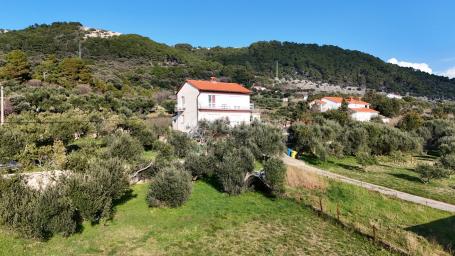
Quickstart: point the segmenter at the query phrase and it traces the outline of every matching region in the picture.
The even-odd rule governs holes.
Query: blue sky
[[[397,58],[395,63],[426,68],[425,63],[435,73],[442,73],[452,68],[455,75],[455,1],[451,0],[338,0],[305,1],[301,0],[172,0],[161,1],[145,0],[82,0],[76,1],[28,0],[2,0],[0,11],[0,28],[19,29],[35,23],[50,23],[54,21],[79,21],[89,27],[102,28],[123,33],[137,33],[168,44],[187,42],[195,46],[246,46],[255,41],[262,40],[276,40],[335,45],[345,48],[360,50],[377,56],[386,61],[392,58]]]

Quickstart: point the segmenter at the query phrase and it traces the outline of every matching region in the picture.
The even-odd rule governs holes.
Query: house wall
[[[352,119],[359,121],[370,121],[373,117],[378,116],[378,113],[372,112],[355,112],[351,114]]]
[[[326,103],[326,104],[321,105],[321,112],[325,112],[329,110],[335,110],[341,107],[341,103],[337,103],[323,98],[324,99],[320,99]]]
[[[237,109],[250,110],[250,95],[246,94],[233,94],[223,93],[205,92],[201,92],[199,96],[198,103],[199,108],[209,108],[209,95],[215,95],[215,104],[214,108],[221,109],[221,108],[232,109]]]
[[[205,120],[210,122],[221,119],[228,119],[230,123],[231,127],[232,126],[238,125],[243,123],[248,124],[250,124],[251,116],[251,112],[241,111],[208,111],[200,110],[199,113],[198,118],[199,116],[199,121]]]
[[[176,116],[173,119],[173,129],[181,131],[186,132],[197,126],[197,122],[198,118],[197,116],[198,112],[197,105],[197,100],[199,93],[199,91],[186,82],[177,94],[177,104],[176,109],[184,111],[178,111]],[[183,95],[184,101],[182,98]]]
[[[348,104],[348,108],[369,108],[369,105],[367,104]]]
[[[231,125],[237,125],[243,123],[249,124],[251,119],[250,95],[246,94],[223,93],[207,92],[201,92],[198,99],[198,104],[199,110],[198,117],[199,121],[205,120],[208,121],[214,121],[220,119],[228,119]],[[215,95],[215,103],[209,104],[209,95]]]

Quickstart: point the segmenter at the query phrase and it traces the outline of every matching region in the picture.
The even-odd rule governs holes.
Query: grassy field
[[[362,170],[356,162],[355,157],[348,157],[339,159],[331,158],[326,162],[320,162],[307,157],[302,158],[309,163],[314,165],[322,169],[326,170],[359,180],[387,187],[412,194],[429,198],[449,203],[455,204],[455,175],[448,179],[434,180],[426,184],[421,181],[418,174],[413,171],[415,164],[421,162],[427,162],[433,160],[425,157],[414,157],[412,163],[403,162],[381,161],[379,165],[369,166],[366,171]]]
[[[335,219],[339,217],[340,221],[366,234],[373,235],[393,246],[406,251],[413,255],[421,255],[446,254],[443,250],[450,251],[450,247],[455,249],[455,216],[449,213],[387,197],[375,192],[371,192],[359,187],[322,178],[314,174],[307,173],[289,166],[288,179],[291,186],[288,191],[289,195],[304,204],[310,205],[316,209],[320,209],[320,202],[322,202],[323,211]]]
[[[390,253],[361,236],[340,227],[317,216],[309,207],[300,205],[292,200],[281,199],[273,200],[258,193],[250,192],[234,197],[230,197],[217,191],[207,183],[197,182],[194,186],[192,197],[183,207],[175,209],[151,209],[146,206],[145,197],[147,185],[134,185],[134,197],[117,206],[114,221],[93,226],[85,223],[82,232],[68,238],[56,237],[47,242],[43,242],[21,239],[6,231],[0,231],[0,254],[5,255],[174,255],[389,255]]]

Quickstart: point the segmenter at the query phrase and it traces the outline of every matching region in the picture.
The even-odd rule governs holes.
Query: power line
[[[132,121],[144,121],[148,119],[133,118],[129,118],[127,119],[113,119],[96,121],[94,120],[88,120],[68,121],[6,121],[3,123],[8,124],[50,124],[69,123],[94,123],[113,122]]]

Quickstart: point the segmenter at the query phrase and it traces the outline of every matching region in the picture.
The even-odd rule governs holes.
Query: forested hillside
[[[126,86],[156,87],[170,89],[175,89],[185,78],[207,78],[214,75],[249,85],[259,81],[263,82],[274,76],[275,66],[277,62],[281,77],[327,82],[343,86],[357,86],[380,90],[391,91],[435,98],[455,98],[455,80],[433,75],[386,63],[379,58],[357,51],[346,50],[333,46],[272,41],[268,42],[258,42],[244,48],[196,48],[186,44],[178,44],[172,47],[138,35],[123,35],[106,38],[84,38],[87,31],[79,29],[82,25],[76,22],[66,23],[60,22],[49,25],[33,25],[23,30],[11,31],[0,34],[0,56],[12,50],[19,49],[26,52],[31,61],[31,66],[36,65],[48,55],[52,54],[59,58],[77,56],[79,51],[79,41],[83,59],[87,61],[95,77],[119,88]],[[4,58],[0,57],[0,65]]]

